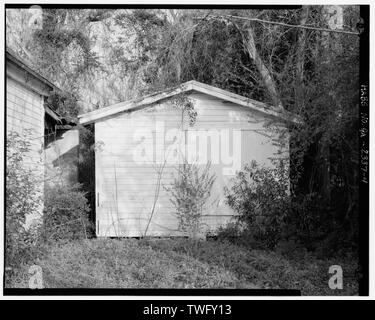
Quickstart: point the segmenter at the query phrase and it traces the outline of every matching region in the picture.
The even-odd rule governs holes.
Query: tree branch
[[[273,21],[269,21],[256,18],[250,18],[237,16],[229,15],[222,15],[220,16],[209,16],[212,18],[221,18],[225,17],[235,19],[239,19],[249,21],[264,23],[278,25],[286,27],[307,29],[325,32],[342,33],[342,34],[357,35],[358,37],[359,33],[358,32],[348,31],[336,29],[323,28],[304,25],[293,25],[280,22]]]

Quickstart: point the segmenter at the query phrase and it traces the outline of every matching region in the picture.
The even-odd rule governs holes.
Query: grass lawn
[[[322,260],[307,254],[292,256],[266,250],[255,250],[220,241],[206,241],[196,242],[184,239],[149,240],[121,239],[93,239],[56,244],[47,247],[34,263],[42,267],[44,287],[49,288],[270,288],[301,289],[303,295],[356,295],[358,291],[358,276],[356,260],[351,259],[326,259]],[[328,284],[329,275],[328,270],[330,265],[341,265],[343,269],[344,285],[343,290],[330,290]],[[6,287],[28,287],[28,266],[25,265],[6,279]]]

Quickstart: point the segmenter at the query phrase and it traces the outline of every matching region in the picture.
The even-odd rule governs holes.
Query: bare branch
[[[291,28],[298,28],[307,29],[325,32],[342,33],[342,34],[359,35],[359,33],[357,32],[334,29],[316,27],[305,25],[293,25],[280,22],[273,21],[269,21],[256,18],[250,18],[237,16],[229,15],[222,15],[220,16],[209,16],[212,18],[221,19],[224,17],[243,20],[256,22],[270,24],[278,25]]]

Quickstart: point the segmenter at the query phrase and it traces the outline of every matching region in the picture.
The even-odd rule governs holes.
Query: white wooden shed
[[[177,173],[176,167],[185,158],[191,163],[204,164],[210,160],[212,172],[217,174],[209,204],[204,213],[204,224],[207,230],[213,231],[231,220],[234,213],[225,203],[223,187],[229,184],[235,173],[253,160],[271,167],[271,159],[280,156],[280,152],[288,157],[288,140],[283,147],[275,144],[287,121],[296,121],[281,108],[274,108],[258,101],[252,100],[215,87],[194,81],[189,81],[177,87],[134,100],[121,103],[87,113],[79,116],[80,123],[85,125],[94,123],[96,148],[95,159],[96,203],[96,234],[100,237],[143,237],[152,214],[152,218],[147,231],[147,236],[181,236],[173,205],[170,201],[170,194],[167,190]],[[177,98],[182,96],[191,101],[197,114],[195,121],[192,126],[188,113],[176,105]]]

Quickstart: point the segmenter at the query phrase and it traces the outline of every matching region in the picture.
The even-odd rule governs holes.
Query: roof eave
[[[175,95],[192,90],[192,85],[188,82],[173,88],[151,94],[139,99],[135,99],[130,101],[127,101],[120,103],[104,108],[92,111],[78,116],[79,122],[80,124],[85,125],[92,123],[96,121],[113,115],[119,113],[127,111],[133,111],[140,108],[151,104],[168,98]]]
[[[56,113],[58,112],[53,111],[53,110],[46,106],[43,108],[45,109],[45,113],[48,115],[54,120],[59,123],[62,123],[62,118],[61,116]]]
[[[6,59],[10,61],[27,72],[28,73],[48,87],[53,91],[60,92],[61,90],[50,81],[33,70],[23,61],[16,57],[7,49],[6,52]]]

